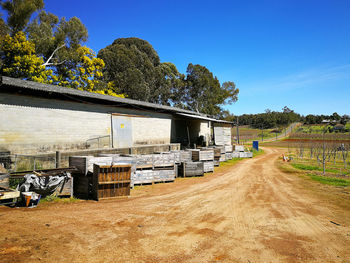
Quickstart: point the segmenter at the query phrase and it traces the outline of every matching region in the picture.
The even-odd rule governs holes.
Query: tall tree
[[[186,86],[185,95],[182,103],[184,107],[195,111],[200,112],[219,117],[222,110],[221,106],[227,103],[231,104],[237,100],[237,96],[239,91],[235,86],[234,82],[226,82],[221,86],[219,81],[206,67],[199,65],[194,65],[190,63],[187,68]]]
[[[147,41],[137,38],[120,38],[115,40],[112,44],[99,51],[98,58],[103,59],[106,65],[103,73],[105,81],[113,81],[117,91],[127,94],[130,98],[144,101],[164,103],[168,99],[163,97],[159,98],[160,93],[163,95],[167,93],[158,89],[159,88],[167,88],[167,86],[160,86],[159,76],[166,70],[166,67],[161,66],[159,57],[157,53]]]
[[[11,34],[13,35],[20,31],[23,31],[26,27],[28,23],[34,12],[35,12],[43,8],[44,6],[43,0],[8,0],[1,3],[3,9],[7,11],[8,15],[7,24],[10,29]]]
[[[52,68],[55,74],[59,75],[66,79],[70,76],[69,71],[74,70],[80,62],[80,54],[79,49],[87,39],[88,35],[87,30],[80,20],[76,16],[67,21],[64,17],[60,19],[53,14],[42,11],[28,26],[26,30],[29,40],[35,44],[36,48],[36,53],[41,56],[42,56],[45,62],[44,65]]]

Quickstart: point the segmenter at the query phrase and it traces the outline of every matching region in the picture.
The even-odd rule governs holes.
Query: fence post
[[[56,151],[56,152],[55,167],[58,168],[60,167],[61,159],[61,152],[60,151]]]
[[[15,154],[15,164],[14,171],[17,172],[17,154]]]

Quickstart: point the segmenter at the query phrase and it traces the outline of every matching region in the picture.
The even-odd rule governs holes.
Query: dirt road
[[[294,175],[282,173],[276,166],[276,161],[282,150],[266,149],[266,154],[253,159],[245,160],[232,167],[223,167],[215,174],[202,178],[180,179],[176,183],[142,187],[133,191],[130,198],[98,202],[86,201],[70,204],[58,204],[42,205],[35,209],[21,209],[0,208],[0,262],[248,262],[350,262],[350,231],[349,212],[313,195],[300,185],[303,180]]]

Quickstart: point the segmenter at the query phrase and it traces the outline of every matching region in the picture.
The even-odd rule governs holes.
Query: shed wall
[[[59,150],[80,149],[85,148],[87,140],[101,136],[111,136],[111,113],[129,114],[146,116],[147,118],[132,117],[134,144],[147,144],[170,143],[171,115],[148,111],[144,111],[80,102],[76,102],[52,99],[41,98],[16,94],[1,93],[0,100],[0,149],[18,153],[24,153],[43,152]]]

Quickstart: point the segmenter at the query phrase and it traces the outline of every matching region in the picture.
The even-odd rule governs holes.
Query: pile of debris
[[[20,205],[33,207],[37,205],[41,197],[44,197],[49,195],[60,196],[66,196],[73,197],[73,179],[70,173],[76,169],[74,168],[62,168],[58,169],[53,169],[33,171],[27,171],[16,173],[0,174],[0,204],[7,205]],[[9,180],[15,180],[20,182],[17,186],[16,190],[9,188]]]

